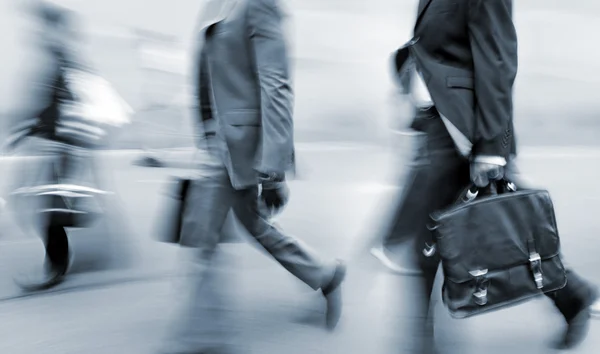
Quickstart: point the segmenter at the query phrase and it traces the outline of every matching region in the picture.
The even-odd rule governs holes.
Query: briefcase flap
[[[530,263],[530,259],[539,255],[541,260],[547,260],[559,254],[560,244],[552,201],[548,192],[544,190],[528,190],[486,197],[448,209],[433,216],[437,227],[435,234],[446,277],[457,283],[465,282],[473,279],[472,272],[478,270],[496,271]]]

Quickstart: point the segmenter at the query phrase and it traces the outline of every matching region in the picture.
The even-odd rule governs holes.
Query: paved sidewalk
[[[344,296],[345,314],[337,331],[331,335],[321,327],[323,304],[321,297],[307,289],[269,259],[250,248],[232,247],[226,251],[235,262],[227,265],[229,288],[220,289],[233,299],[229,308],[236,310],[238,340],[242,345],[244,354],[306,354],[317,353],[362,354],[407,353],[413,339],[405,334],[412,321],[410,311],[413,284],[410,277],[401,278],[383,272],[374,264],[364,261],[351,263]],[[0,352],[15,354],[43,353],[48,354],[109,354],[113,353],[152,354],[164,337],[178,308],[176,304],[185,290],[184,278],[163,278],[143,281],[125,282],[106,287],[90,287],[73,291],[0,302],[1,330]],[[436,340],[441,354],[510,353],[546,354],[554,352],[547,347],[563,327],[562,320],[547,301],[535,300],[520,306],[467,320],[452,320],[440,303],[438,287],[435,291]],[[582,347],[572,353],[595,354],[600,343],[600,325],[593,321],[589,338]]]

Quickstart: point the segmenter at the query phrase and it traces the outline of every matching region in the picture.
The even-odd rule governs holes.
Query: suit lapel
[[[425,12],[425,11],[432,0],[420,0],[418,7],[417,18],[415,25],[415,29],[416,28]]]

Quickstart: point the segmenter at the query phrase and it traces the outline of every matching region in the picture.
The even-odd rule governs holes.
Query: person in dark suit
[[[196,248],[196,287],[200,289],[217,245],[224,240],[221,230],[228,214],[231,209],[251,236],[283,267],[313,289],[322,291],[327,304],[326,325],[333,330],[341,315],[341,284],[345,274],[345,265],[339,260],[323,261],[310,248],[273,225],[259,208],[261,202],[269,209],[280,209],[287,201],[286,172],[293,168],[294,150],[293,127],[293,106],[294,100],[286,41],[283,34],[283,14],[278,0],[219,0],[207,2],[202,11],[199,26],[195,82],[195,102],[197,107],[200,132],[199,147],[208,151],[211,161],[203,166],[204,178],[192,181],[183,218],[180,245]],[[185,320],[189,325],[180,326],[188,330],[178,334],[180,343],[185,338],[193,338],[195,350],[206,350],[207,343],[199,343],[198,322],[203,320],[200,315],[190,313]],[[197,303],[204,300],[199,298],[190,300]]]
[[[399,82],[416,107],[416,114],[410,128],[423,133],[412,167],[393,217],[385,234],[382,248],[377,248],[371,252],[389,266],[393,251],[411,240],[417,254],[411,267],[403,269],[396,265],[397,272],[418,275],[418,298],[422,299],[416,317],[426,319],[429,309],[429,301],[439,263],[433,244],[432,234],[427,228],[430,214],[451,205],[471,181],[481,188],[504,176],[520,185],[514,164],[516,145],[513,124],[513,85],[518,69],[517,35],[512,18],[513,0],[420,0],[413,38],[394,54],[394,65]],[[568,285],[563,289],[548,295],[563,315],[568,326],[559,346],[569,348],[581,342],[586,334],[589,316],[589,307],[598,295],[596,289],[568,270]],[[422,341],[419,350],[424,353],[433,352],[431,320],[420,320],[414,327]]]

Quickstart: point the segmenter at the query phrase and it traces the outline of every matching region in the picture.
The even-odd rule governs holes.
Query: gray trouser
[[[230,337],[231,333],[225,334],[231,327],[223,322],[229,312],[221,304],[221,311],[217,310],[218,305],[207,303],[211,301],[221,301],[223,297],[210,295],[205,292],[217,291],[207,283],[215,283],[216,274],[221,271],[213,268],[214,255],[219,255],[217,246],[232,235],[223,235],[222,228],[231,209],[254,240],[288,271],[315,290],[321,288],[333,275],[335,268],[334,263],[323,262],[314,251],[298,240],[285,234],[263,217],[259,209],[258,186],[240,190],[232,188],[226,169],[220,163],[213,161],[202,168],[205,177],[192,181],[184,213],[181,240],[183,246],[193,247],[190,277],[193,295],[188,304],[184,304],[183,317],[177,327],[173,345],[196,350],[225,343],[226,339]]]

